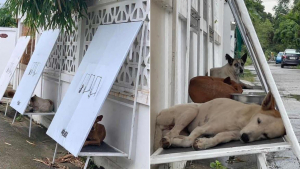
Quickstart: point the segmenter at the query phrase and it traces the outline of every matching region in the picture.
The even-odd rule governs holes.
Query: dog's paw
[[[171,143],[169,139],[167,138],[162,138],[161,140],[161,144],[163,149],[168,149],[171,145]]]
[[[212,147],[212,142],[211,138],[197,138],[194,142],[192,147],[193,147],[194,150],[201,150],[206,149]]]

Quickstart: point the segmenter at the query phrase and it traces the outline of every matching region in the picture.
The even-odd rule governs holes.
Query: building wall
[[[234,22],[234,18],[230,8],[227,2],[225,2],[224,7],[224,13],[223,17],[224,23],[223,28],[224,32],[223,41],[223,52],[222,65],[228,64],[225,58],[225,55],[228,54],[234,57],[235,37],[234,39],[235,33],[235,27],[236,26],[232,27],[232,23]]]
[[[116,167],[121,168],[137,169],[149,167],[149,156],[150,152],[148,150],[149,144],[149,106],[150,102],[149,98],[150,80],[150,34],[149,16],[150,4],[149,0],[109,0],[95,1],[89,1],[89,5],[87,17],[81,20],[74,16],[75,24],[79,28],[70,35],[61,33],[45,67],[44,72],[34,92],[37,95],[54,101],[56,110],[64,96],[72,80],[97,29],[98,25],[123,23],[125,22],[144,21],[145,32],[140,31],[128,54],[127,58],[120,71],[111,91],[109,96],[121,102],[132,104],[135,97],[137,97],[137,117],[134,123],[136,134],[133,140],[132,159],[122,158],[103,158],[97,157],[93,158],[96,164],[110,168]],[[129,151],[132,109],[110,101],[106,101],[101,110],[101,114],[104,114],[103,124],[105,125],[107,132],[105,141],[115,147],[126,153],[130,152]],[[35,121],[47,127],[49,126],[53,117],[51,116],[33,116]],[[141,72],[139,75],[141,80],[136,84],[137,71],[139,59],[142,59]],[[138,96],[134,95],[135,86],[138,86]],[[38,43],[39,34],[36,35],[36,43]],[[143,34],[145,38],[143,42],[140,40]],[[19,28],[20,34],[22,28]],[[139,52],[142,47],[142,53]]]
[[[151,115],[151,154],[155,151],[155,145],[159,143],[159,139],[155,139],[155,130],[156,116],[162,109],[167,108],[173,105],[191,102],[188,95],[188,89],[189,80],[196,76],[204,76],[212,67],[219,67],[223,65],[223,50],[225,43],[223,37],[227,33],[223,26],[230,23],[224,20],[224,0],[191,0],[191,5],[192,13],[196,11],[200,17],[199,21],[194,22],[192,17],[188,16],[188,0],[177,1],[177,10],[173,0],[152,0],[151,5],[151,81],[156,83],[151,83],[151,105],[150,109]],[[184,165],[184,163],[169,164],[157,166],[153,166],[153,168],[182,168]],[[192,24],[188,25],[190,19]]]

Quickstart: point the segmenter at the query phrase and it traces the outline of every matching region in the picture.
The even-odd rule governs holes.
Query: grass
[[[300,69],[300,65],[298,65],[294,68],[296,69]]]
[[[23,118],[23,116],[22,115],[18,115],[16,118],[16,119],[17,122],[21,122]]]
[[[244,69],[244,73],[245,74],[241,75],[240,79],[243,80],[251,82],[254,82],[255,80],[255,75],[251,73],[251,71],[247,69]]]
[[[292,94],[286,97],[291,98],[293,98],[297,100],[298,101],[300,101],[300,95],[296,95]]]
[[[245,66],[248,66],[253,64],[251,58],[248,57],[246,61]]]

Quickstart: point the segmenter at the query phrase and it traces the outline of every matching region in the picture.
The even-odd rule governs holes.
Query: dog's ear
[[[226,60],[228,60],[229,65],[232,65],[234,60],[230,55],[226,54],[225,56]]]
[[[262,103],[262,110],[274,110],[275,108],[275,100],[271,92],[268,92],[268,93],[264,99]]]
[[[246,53],[240,58],[242,59],[244,63],[246,63],[247,57],[247,53]]]
[[[97,117],[97,121],[101,121],[103,119],[103,115],[101,115]]]
[[[224,79],[223,82],[227,84],[231,85],[231,81],[230,77],[228,77]]]

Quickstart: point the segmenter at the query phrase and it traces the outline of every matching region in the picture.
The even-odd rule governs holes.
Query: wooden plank
[[[59,34],[59,30],[57,29],[55,30],[44,31],[41,36],[33,54],[27,67],[24,73],[20,83],[14,96],[11,103],[11,107],[12,107],[19,112],[19,113],[24,114],[25,110],[37,84],[45,66],[48,59],[54,46]]]
[[[136,37],[143,22],[130,22],[132,23],[127,23],[107,25],[100,25],[97,30],[89,47],[61,103],[52,122],[47,130],[47,134],[67,150],[75,156],[78,156],[81,149],[104,102],[126,57],[129,50]]]
[[[2,98],[4,94],[11,79],[19,63],[22,56],[25,51],[30,40],[30,37],[28,36],[26,37],[21,37],[19,38],[17,43],[7,64],[1,76],[0,81],[0,94]]]

